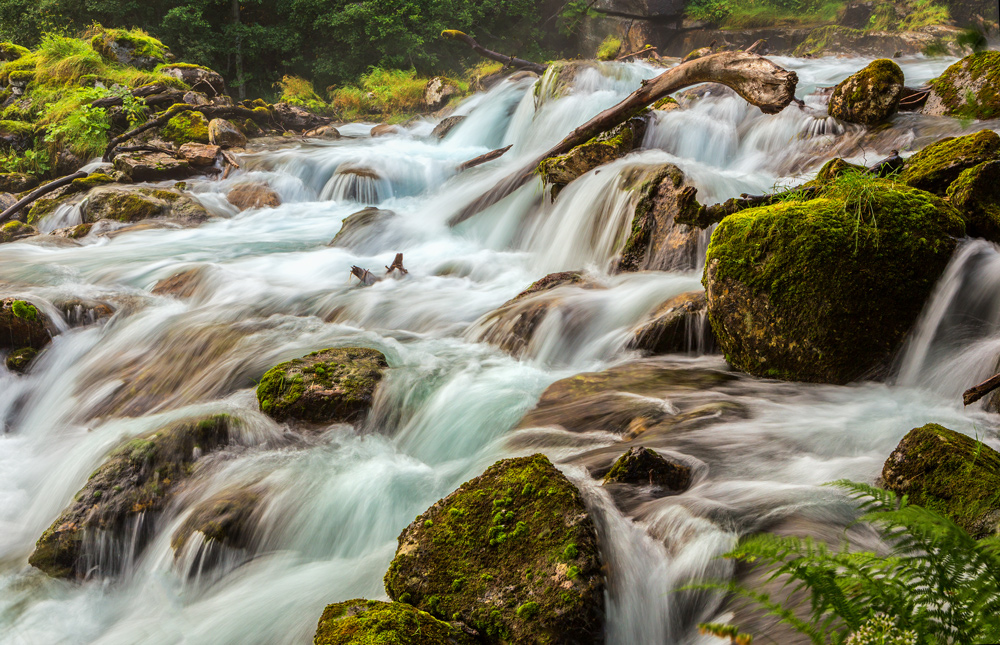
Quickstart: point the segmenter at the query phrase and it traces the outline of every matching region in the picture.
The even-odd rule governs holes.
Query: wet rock
[[[634,118],[594,138],[589,141],[574,148],[566,154],[547,158],[539,164],[538,171],[545,183],[560,189],[578,177],[600,166],[621,158],[641,145],[647,124],[644,118]]]
[[[855,180],[836,180],[816,199],[784,201],[773,205],[750,209],[725,218],[712,235],[703,282],[707,290],[708,310],[713,333],[731,366],[751,374],[784,380],[843,383],[884,374],[888,362],[915,321],[956,247],[956,236],[964,236],[964,224],[955,209],[937,196],[884,180],[865,178],[862,190]]]
[[[371,237],[374,230],[382,227],[386,222],[397,217],[395,212],[374,207],[369,207],[352,214],[343,220],[341,228],[328,245],[332,247],[350,247],[356,244],[364,242]]]
[[[188,298],[194,294],[202,282],[206,274],[204,267],[196,267],[171,276],[156,283],[151,292],[153,295],[170,296],[180,299]]]
[[[213,145],[190,142],[182,145],[178,152],[183,159],[193,166],[209,166],[214,164],[221,148],[217,145]]]
[[[547,316],[564,305],[564,296],[574,292],[567,289],[571,287],[586,289],[601,288],[601,286],[578,270],[547,275],[497,309],[483,316],[470,327],[469,336],[474,342],[487,342],[516,357],[523,355],[529,348],[536,333]]]
[[[182,98],[182,103],[199,106],[210,105],[211,101],[205,93],[201,92],[193,92],[189,91],[184,94]]]
[[[9,193],[4,192],[0,192],[0,212],[4,211],[14,205],[18,200],[16,196]]]
[[[697,190],[687,184],[683,172],[671,163],[654,170],[640,169],[633,172],[625,181],[638,193],[631,229],[623,247],[613,264],[613,272],[629,272],[646,270],[675,271],[692,270],[699,265],[701,253],[699,249],[702,237],[708,237],[699,229],[675,222],[679,218],[692,220],[701,207],[696,198]]]
[[[458,620],[478,631],[484,643],[589,643],[602,641],[604,605],[603,598],[604,584],[595,528],[577,490],[542,454],[496,462],[482,475],[468,482],[422,514],[400,534],[398,551],[385,576],[386,591],[393,600],[410,604],[436,617]]]
[[[34,227],[15,220],[5,223],[0,229],[0,244],[11,242],[33,236],[38,234],[38,230]]]
[[[920,54],[930,50],[944,50],[948,55],[961,56],[966,52],[956,41],[963,31],[955,27],[940,25],[934,25],[922,28],[918,31],[905,31],[891,32],[868,29],[857,29],[839,25],[827,25],[810,30],[805,38],[794,48],[793,55],[799,57],[828,56],[832,55],[873,58]]]
[[[27,369],[30,363],[38,355],[38,350],[30,347],[26,347],[12,352],[6,358],[5,363],[7,368],[13,372],[24,373]]]
[[[48,330],[51,326],[47,317],[29,301],[9,297],[0,301],[0,349],[16,350],[28,347],[41,350],[52,339]]]
[[[937,116],[941,115],[983,120],[1000,118],[1000,51],[983,51],[963,58],[951,66],[939,77],[931,82],[932,91],[923,108],[923,113]]]
[[[208,68],[190,64],[176,63],[159,68],[161,72],[178,79],[184,82],[194,91],[203,93],[210,98],[226,94],[225,82],[222,76]]]
[[[244,182],[233,187],[227,195],[227,201],[235,206],[241,211],[256,208],[276,208],[281,205],[280,196],[266,184],[259,182]]]
[[[221,491],[195,506],[190,514],[172,535],[171,544],[176,556],[180,554],[194,533],[201,533],[205,541],[235,549],[251,550],[253,543],[253,533],[259,521],[256,512],[262,500],[261,492],[250,486]]]
[[[707,321],[707,299],[704,291],[684,293],[668,300],[658,307],[649,320],[636,329],[633,337],[627,345],[628,349],[642,350],[656,354],[683,353],[707,353],[714,349],[714,339]]]
[[[912,430],[903,438],[883,465],[881,486],[900,495],[908,495],[910,503],[933,509],[946,515],[976,538],[981,538],[996,533],[1000,520],[1000,501],[996,494],[1000,486],[1000,454],[992,448],[965,435],[935,424],[930,424]]]
[[[642,486],[654,486],[675,493],[684,492],[691,484],[691,468],[685,465],[669,461],[653,450],[639,446],[632,448],[618,459],[604,478],[603,484],[632,484]]]
[[[342,137],[338,129],[331,125],[324,125],[307,132],[303,136],[328,140],[338,140]]]
[[[1000,135],[991,130],[983,130],[976,133],[959,137],[949,137],[938,141],[924,148],[907,159],[899,180],[908,185],[940,195],[945,195],[949,187],[959,176],[962,172],[985,162],[1000,159]]]
[[[967,231],[970,236],[981,237],[995,243],[1000,243],[1000,159],[983,163],[963,171],[949,187],[947,194],[948,198],[959,210],[966,222]]]
[[[431,137],[439,139],[445,138],[452,129],[465,120],[466,116],[453,116],[442,119],[431,132]]]
[[[219,146],[223,148],[241,148],[246,146],[247,142],[246,136],[234,125],[229,121],[224,119],[216,118],[211,121],[208,125],[208,137],[211,144]]]
[[[314,129],[330,123],[330,118],[317,115],[303,108],[282,102],[272,106],[273,115],[286,130],[300,131],[306,131]]]
[[[115,314],[115,308],[107,302],[92,299],[76,298],[67,299],[54,301],[53,305],[61,311],[67,323],[72,327],[80,327],[98,323],[107,320]]]
[[[830,115],[841,120],[869,126],[873,126],[888,120],[897,110],[904,89],[904,74],[896,63],[888,59],[878,59],[836,86],[830,98],[828,109]]]
[[[276,366],[263,375],[257,388],[257,396],[261,411],[278,421],[295,420],[319,424],[361,422],[373,404],[375,393],[388,367],[385,356],[377,350],[365,348],[335,348],[322,350]]]
[[[423,97],[424,103],[429,111],[436,111],[442,108],[454,97],[460,96],[462,92],[456,83],[444,77],[434,77],[428,81],[425,87]]]
[[[127,546],[136,552],[141,551],[151,531],[143,525],[164,509],[179,485],[190,476],[194,465],[201,455],[217,450],[228,443],[231,423],[229,415],[217,415],[200,419],[181,421],[131,440],[113,451],[108,458],[91,476],[72,502],[42,535],[29,559],[29,563],[52,577],[65,578],[89,576],[93,567],[98,567],[98,573],[114,572],[121,562],[102,560],[99,550],[102,539],[129,540],[136,535],[136,542]],[[121,558],[130,555],[122,548]]]
[[[371,643],[395,643],[411,645],[475,645],[478,641],[464,632],[461,628],[438,619],[407,604],[363,599],[355,599],[328,605],[324,610],[314,637],[314,645],[367,645]]]
[[[571,93],[577,77],[582,71],[590,69],[597,69],[597,62],[588,60],[563,60],[550,62],[539,82],[535,87],[535,104],[536,110],[545,103],[551,100],[560,98]]]
[[[47,216],[52,213],[62,205],[72,203],[79,200],[79,192],[74,186],[70,185],[61,187],[36,200],[31,205],[27,212],[26,220],[29,225],[35,226]]]
[[[681,109],[683,108],[676,99],[668,96],[661,99],[654,103],[651,107],[651,109],[665,112],[669,112]]]
[[[398,126],[390,124],[382,123],[371,128],[370,135],[373,138],[384,136],[400,134],[402,131]]]
[[[207,210],[192,198],[176,190],[111,186],[107,186],[92,190],[81,204],[80,209],[85,223],[95,223],[101,220],[111,220],[124,223],[132,223],[152,218],[168,217],[191,223],[201,222],[209,218]]]
[[[39,180],[35,176],[24,173],[0,173],[0,192],[19,193],[31,190],[39,185]]]
[[[187,178],[193,174],[190,164],[184,160],[179,160],[165,153],[151,152],[121,153],[114,158],[114,168],[124,174],[130,181],[139,182],[154,182],[168,180],[174,180]]]
[[[50,235],[67,239],[76,240],[81,239],[89,235],[93,230],[94,224],[88,223],[84,223],[78,225],[56,229],[50,232]]]
[[[160,136],[165,140],[179,146],[189,142],[193,142],[206,144],[210,143],[209,136],[209,123],[206,117],[200,112],[190,110],[181,112],[170,119],[160,130]]]

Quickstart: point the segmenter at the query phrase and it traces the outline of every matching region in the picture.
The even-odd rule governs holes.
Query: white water
[[[795,106],[768,118],[733,97],[708,97],[679,112],[658,116],[643,150],[576,181],[551,205],[543,202],[539,184],[531,184],[453,231],[446,220],[509,172],[656,72],[638,63],[582,73],[572,95],[535,104],[531,81],[505,83],[459,108],[468,118],[442,142],[428,140],[426,122],[399,136],[295,144],[246,156],[246,172],[223,181],[191,181],[191,189],[217,217],[196,229],[131,231],[111,238],[91,236],[78,245],[39,241],[0,246],[0,274],[5,294],[31,298],[60,324],[60,333],[26,376],[0,375],[0,643],[308,643],[324,604],[360,596],[383,598],[382,579],[400,531],[415,515],[499,458],[529,451],[546,451],[579,484],[598,521],[609,574],[607,643],[701,643],[694,626],[720,609],[711,595],[673,592],[679,585],[730,572],[718,558],[739,535],[779,522],[799,520],[839,528],[849,516],[844,504],[821,483],[844,477],[871,482],[897,441],[912,427],[933,421],[995,442],[997,418],[979,409],[962,410],[956,394],[991,369],[1000,353],[1000,310],[995,295],[1000,256],[989,244],[971,243],[956,257],[906,355],[898,383],[833,387],[752,381],[709,398],[743,406],[749,417],[654,439],[656,449],[672,451],[697,465],[695,485],[683,495],[645,502],[625,515],[580,465],[581,454],[612,448],[619,438],[605,433],[583,435],[512,429],[554,380],[630,359],[621,349],[631,328],[668,297],[699,287],[700,273],[605,274],[629,224],[630,198],[617,181],[630,168],[673,162],[687,173],[706,202],[799,181],[836,153],[870,161],[902,143],[963,131],[959,123],[901,115],[887,136],[870,140]],[[181,416],[227,410],[245,421],[231,446],[211,456],[159,524],[151,542],[121,575],[72,584],[51,580],[26,565],[34,543],[115,444]],[[358,343],[385,351],[392,369],[368,422],[356,431],[342,425],[301,436],[257,413],[253,381],[275,363],[324,347]],[[469,325],[551,271],[589,269],[607,289],[576,290],[550,318],[522,361],[468,339]],[[197,540],[175,561],[169,538],[198,501],[243,484],[267,490],[255,556],[223,552],[215,569],[199,568]],[[327,247],[342,219],[368,203],[399,214],[353,248]],[[866,61],[777,59],[800,74],[800,97],[849,75]],[[223,198],[231,185],[249,179],[266,181],[283,197],[281,208],[237,213]],[[72,297],[109,300],[119,311],[105,324],[71,328],[51,303]],[[403,252],[410,275],[362,289],[347,280],[351,264],[378,269],[397,252]],[[197,266],[205,270],[192,298],[181,301],[148,293],[156,281]],[[508,143],[515,147],[500,160],[456,176],[456,164]],[[902,61],[911,85],[932,77],[952,61]],[[721,357],[702,357],[694,362],[719,370]]]

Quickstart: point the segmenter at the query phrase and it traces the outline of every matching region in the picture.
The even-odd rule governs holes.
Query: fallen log
[[[477,53],[486,58],[502,63],[506,66],[516,69],[522,69],[531,71],[539,74],[543,74],[547,66],[527,60],[501,54],[487,49],[481,46],[475,39],[461,31],[453,30],[445,30],[440,34],[444,38],[457,40],[466,44]]]
[[[503,148],[491,151],[465,162],[458,166],[458,170],[461,172],[501,157],[513,146],[509,145]]]
[[[654,102],[679,90],[702,83],[711,82],[724,84],[767,114],[778,113],[793,101],[798,78],[795,72],[786,70],[760,56],[739,51],[713,54],[681,64],[652,79],[643,82],[639,88],[617,105],[605,110],[572,132],[560,142],[533,161],[507,177],[487,193],[452,217],[448,224],[455,226],[509,195],[529,181],[540,163],[547,158],[563,154],[635,116]]]
[[[996,374],[985,381],[967,390],[963,394],[963,402],[966,407],[978,401],[987,395],[1000,387],[1000,374]]]
[[[657,47],[648,45],[639,50],[619,56],[614,60],[618,62],[624,61],[628,59],[646,56],[653,57],[655,60],[660,58],[657,52]]]
[[[90,174],[85,171],[79,171],[77,172],[57,179],[36,189],[7,209],[0,214],[0,224],[4,224],[22,209],[26,206],[29,205],[41,197],[59,188],[69,184],[76,179],[86,177]]]

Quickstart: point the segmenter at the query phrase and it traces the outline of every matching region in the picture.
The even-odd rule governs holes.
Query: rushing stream
[[[978,408],[962,409],[959,392],[993,371],[1000,353],[1000,252],[987,242],[969,241],[960,248],[899,361],[899,376],[888,383],[823,386],[741,379],[723,392],[703,393],[747,412],[649,443],[696,466],[695,485],[683,494],[621,508],[585,470],[596,458],[620,455],[616,434],[515,428],[549,383],[637,358],[623,349],[631,328],[672,295],[700,288],[701,271],[608,275],[608,268],[630,223],[633,196],[619,186],[624,172],[669,162],[682,167],[705,203],[800,182],[833,155],[870,163],[896,149],[915,148],[975,125],[905,114],[875,136],[826,118],[814,89],[836,83],[867,63],[858,59],[774,59],[798,73],[805,104],[768,117],[733,96],[703,96],[681,111],[657,113],[642,150],[571,183],[551,205],[536,181],[454,229],[446,221],[503,177],[657,72],[644,64],[611,64],[581,73],[569,96],[535,98],[532,80],[507,81],[464,102],[457,112],[468,117],[440,142],[427,136],[435,123],[417,122],[400,135],[371,139],[366,124],[344,126],[344,140],[276,144],[241,157],[245,170],[221,181],[193,180],[188,186],[216,217],[198,228],[136,230],[76,243],[24,242],[0,246],[0,277],[5,295],[21,295],[40,305],[62,329],[26,376],[0,372],[0,643],[286,644],[309,642],[325,604],[356,597],[384,598],[382,579],[402,528],[426,508],[501,457],[544,451],[579,485],[598,523],[608,575],[607,642],[612,645],[711,642],[696,634],[698,621],[726,618],[712,594],[675,590],[688,583],[733,573],[719,557],[744,533],[766,527],[825,535],[850,521],[850,506],[822,483],[842,478],[873,482],[897,441],[911,428],[933,421],[996,443],[997,417]],[[109,551],[104,558],[126,560],[121,573],[76,584],[53,580],[26,565],[34,543],[116,444],[170,420],[213,411],[229,411],[244,422],[226,450],[208,456],[137,560]],[[347,345],[371,346],[385,352],[392,368],[365,425],[298,434],[258,412],[253,383],[272,365],[318,349]],[[476,340],[471,324],[549,272],[585,268],[608,289],[570,289],[564,302],[573,315],[551,315],[520,361]],[[176,559],[169,538],[195,504],[226,488],[248,483],[267,491],[255,558],[228,551],[208,568],[195,540]],[[266,181],[282,196],[280,208],[238,212],[224,200],[228,188],[247,179]],[[328,246],[344,218],[369,204],[398,214],[345,248]],[[70,298],[106,300],[118,309],[104,324],[72,325],[51,303]],[[402,251],[410,275],[362,289],[347,273],[352,264],[377,270]],[[157,281],[200,266],[194,295],[184,300],[149,293]],[[937,76],[952,60],[901,59],[910,87]],[[514,146],[501,160],[458,174],[457,164],[509,143]],[[666,359],[725,370],[720,355]],[[47,228],[78,223],[80,212],[65,208]]]

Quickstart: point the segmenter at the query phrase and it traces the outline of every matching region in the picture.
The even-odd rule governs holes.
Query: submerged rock
[[[26,371],[30,363],[38,355],[38,350],[30,347],[26,347],[12,352],[6,358],[5,363],[7,368],[12,371],[22,373]]]
[[[947,137],[927,146],[907,159],[899,180],[907,185],[940,195],[945,195],[950,185],[957,179],[961,173],[982,163],[1000,158],[1000,135],[991,130],[983,130],[976,133],[959,137]]]
[[[539,164],[538,171],[545,183],[554,186],[556,191],[582,175],[600,166],[621,158],[641,145],[647,126],[646,120],[642,118],[634,118],[572,149],[566,154],[547,158]]]
[[[154,514],[163,510],[179,484],[191,475],[193,465],[201,455],[219,449],[229,441],[231,418],[227,415],[217,415],[197,420],[181,421],[131,440],[113,451],[108,458],[91,476],[72,502],[42,535],[28,562],[50,576],[63,578],[88,576],[94,567],[113,571],[121,562],[101,561],[101,542],[107,539],[136,541],[128,545],[136,552],[141,551],[150,532],[143,524]],[[117,557],[129,557],[123,551]]]
[[[597,643],[603,641],[604,587],[596,531],[578,491],[543,454],[499,461],[419,516],[399,537],[399,547],[384,579],[388,596],[441,618],[457,619],[476,630],[485,644]]]
[[[930,83],[932,90],[923,108],[924,113],[937,116],[942,115],[984,120],[1000,118],[1000,51],[983,51],[963,58],[946,69],[942,75]]]
[[[50,342],[51,337],[48,330],[49,324],[48,318],[36,307],[31,302],[11,297],[0,300],[0,349],[17,350],[28,347],[38,350],[43,348]]]
[[[431,133],[431,137],[438,139],[443,139],[449,134],[452,129],[466,119],[466,116],[451,116],[443,119],[435,126]]]
[[[342,222],[341,228],[328,245],[332,247],[350,247],[356,244],[362,243],[371,238],[375,230],[381,228],[383,224],[398,216],[395,212],[374,207],[368,207],[346,217]]]
[[[253,532],[257,525],[256,512],[260,504],[262,497],[260,492],[251,487],[223,490],[195,506],[191,513],[172,535],[171,544],[176,556],[180,554],[193,534],[197,532],[202,534],[206,542],[211,542],[231,548],[248,550],[252,547]]]
[[[157,282],[151,292],[153,295],[172,296],[181,299],[191,297],[200,285],[206,274],[205,267],[195,267],[178,273]]]
[[[654,486],[675,493],[682,492],[691,485],[691,468],[685,465],[669,461],[653,450],[641,446],[632,448],[618,459],[604,478],[603,484],[631,484],[643,486]]]
[[[100,220],[112,220],[125,223],[131,223],[151,218],[169,217],[194,223],[208,219],[209,215],[206,209],[199,203],[179,191],[168,189],[143,188],[108,186],[92,190],[81,204],[80,208],[84,223],[94,223]]]
[[[281,205],[281,198],[270,186],[262,182],[244,182],[234,186],[227,195],[227,201],[242,211],[255,208],[276,208]]]
[[[879,124],[889,119],[896,111],[903,93],[904,77],[902,70],[896,63],[888,59],[878,59],[836,86],[830,99],[828,110],[831,116],[846,121],[870,126]]]
[[[377,643],[408,645],[475,645],[478,641],[464,632],[461,628],[435,618],[429,614],[404,603],[357,599],[327,605],[320,619],[313,641],[314,645],[371,645]]]
[[[295,420],[319,424],[326,424],[339,422],[352,423],[362,420],[373,404],[375,392],[388,368],[385,356],[377,350],[366,348],[333,348],[312,353],[302,358],[279,364],[264,374],[257,388],[257,396],[261,411],[278,421]]]
[[[881,486],[900,495],[909,495],[909,502],[941,512],[978,539],[996,533],[1000,522],[1000,453],[988,446],[965,435],[935,424],[930,424],[909,431],[883,465]]]
[[[916,319],[956,247],[956,236],[964,235],[964,224],[953,207],[932,194],[878,179],[852,177],[833,180],[815,199],[791,200],[747,210],[725,218],[712,235],[704,277],[712,330],[730,365],[751,374],[788,380],[841,383],[881,374]]]
[[[658,307],[649,320],[636,329],[633,337],[627,344],[626,348],[646,351],[656,354],[683,353],[695,352],[702,353],[710,352],[714,347],[715,342],[707,321],[707,299],[704,291],[684,293],[668,300]]]

